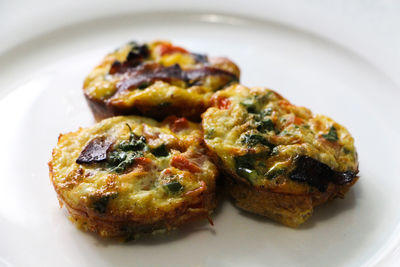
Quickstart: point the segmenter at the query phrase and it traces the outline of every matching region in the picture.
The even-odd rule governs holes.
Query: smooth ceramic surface
[[[396,244],[400,218],[398,209],[400,180],[394,179],[400,175],[398,152],[400,148],[397,139],[400,128],[398,123],[400,91],[396,84],[372,64],[343,48],[313,35],[278,24],[244,17],[207,13],[151,12],[143,15],[110,17],[64,27],[20,44],[0,55],[0,62],[8,64],[0,77],[0,82],[13,81],[18,88],[6,88],[0,103],[0,146],[3,150],[0,154],[0,225],[0,265],[11,266],[295,266],[355,266],[376,264]],[[193,51],[206,52],[211,55],[226,55],[238,63],[242,70],[242,83],[251,86],[266,86],[276,90],[295,104],[307,106],[315,112],[330,116],[347,127],[355,138],[360,160],[360,180],[345,198],[316,209],[315,214],[305,225],[295,230],[277,224],[266,219],[240,212],[227,199],[221,202],[213,218],[215,227],[200,222],[169,234],[129,243],[103,241],[90,234],[77,230],[67,218],[64,210],[59,208],[56,196],[48,177],[47,161],[60,133],[91,125],[93,120],[81,91],[82,80],[105,53],[130,40],[152,40],[156,38],[168,39]]]

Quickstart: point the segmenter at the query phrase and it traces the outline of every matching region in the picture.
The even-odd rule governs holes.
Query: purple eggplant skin
[[[329,166],[318,161],[310,157],[306,156],[298,156],[295,160],[296,164],[296,168],[294,170],[289,176],[291,180],[299,182],[304,182],[310,185],[317,188],[320,192],[326,192],[329,183],[333,183],[339,185],[343,185],[352,182],[355,177],[357,176],[358,170],[352,171],[339,172],[332,170]]]
[[[149,47],[145,44],[141,45],[135,42],[131,42],[132,48],[124,62],[121,62],[117,60],[112,64],[108,74],[122,73],[126,72],[128,69],[136,67],[140,65],[144,62],[145,59],[149,58],[150,54]]]
[[[123,91],[136,88],[145,88],[156,81],[161,81],[170,82],[174,80],[179,80],[185,82],[188,86],[197,85],[201,85],[204,79],[209,76],[220,76],[225,78],[231,82],[239,81],[239,77],[232,73],[217,68],[205,66],[200,68],[186,70],[182,70],[180,66],[177,64],[167,67],[154,63],[152,64],[144,64],[127,71],[124,78],[117,84],[117,92]]]
[[[91,140],[84,148],[80,154],[76,161],[76,163],[81,164],[86,164],[97,163],[105,161],[107,158],[107,153],[113,143],[111,140],[109,140],[103,136],[102,137],[98,137]]]

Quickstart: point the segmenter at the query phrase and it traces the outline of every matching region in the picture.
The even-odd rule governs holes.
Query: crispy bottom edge
[[[226,181],[226,188],[233,199],[237,207],[243,210],[256,214],[264,216],[290,227],[295,228],[299,227],[302,224],[313,214],[313,208],[336,198],[343,198],[352,185],[357,181],[358,177],[356,177],[351,183],[343,185],[337,185],[331,184],[326,192],[320,192],[309,194],[296,195],[273,192],[265,190],[261,190],[257,188],[240,181],[228,178]]]
[[[88,210],[79,209],[72,207],[58,195],[60,206],[65,206],[68,212],[70,220],[80,229],[89,232],[95,233],[104,238],[120,238],[124,240],[129,240],[136,239],[143,234],[153,234],[166,232],[174,229],[184,224],[204,219],[208,219],[210,222],[210,215],[216,206],[216,199],[214,193],[209,193],[204,195],[201,202],[194,205],[196,207],[187,207],[171,213],[171,216],[167,216],[161,220],[150,223],[148,220],[135,220],[128,218],[115,217],[108,214],[98,215]]]
[[[84,92],[85,98],[88,104],[96,121],[100,121],[103,119],[115,116],[124,115],[138,115],[143,116],[150,117],[157,120],[162,120],[170,115],[174,115],[180,117],[185,117],[194,122],[199,122],[201,119],[200,115],[208,108],[207,104],[202,102],[200,103],[183,103],[180,101],[164,107],[151,105],[144,103],[136,103],[136,105],[128,106],[120,106],[109,103],[105,100],[101,100],[93,98]]]
[[[184,224],[204,219],[206,219],[213,225],[212,221],[210,217],[212,211],[216,208],[217,202],[215,190],[215,186],[212,186],[208,191],[201,194],[191,201],[183,204],[179,207],[167,213],[159,220],[153,220],[150,216],[135,218],[135,215],[131,216],[123,216],[113,215],[112,213],[98,214],[86,206],[71,206],[63,197],[54,180],[54,171],[52,161],[48,162],[50,180],[55,190],[61,207],[65,206],[69,214],[70,220],[79,228],[85,231],[95,233],[104,238],[122,238],[126,240],[134,239],[138,237],[142,234],[146,234],[169,231],[174,229]]]

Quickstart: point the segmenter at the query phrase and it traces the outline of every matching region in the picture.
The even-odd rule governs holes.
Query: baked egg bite
[[[100,122],[88,128],[82,128],[75,132],[60,135],[57,144],[52,153],[52,158],[49,163],[50,177],[61,205],[65,205],[70,215],[71,220],[84,230],[96,233],[103,237],[112,237],[135,238],[138,234],[169,230],[188,222],[200,219],[208,219],[215,206],[215,181],[217,174],[217,169],[206,154],[206,149],[203,142],[200,126],[183,118],[169,117],[162,122],[157,122],[151,119],[134,116],[117,116]]]
[[[170,115],[187,118],[196,121],[200,121],[200,115],[209,107],[209,103],[212,93],[223,88],[228,85],[239,81],[240,70],[233,62],[226,58],[209,58],[207,55],[192,53],[182,47],[176,46],[166,41],[157,41],[143,44],[131,42],[106,56],[98,66],[86,77],[83,87],[84,94],[96,120],[118,115],[141,115],[151,117],[160,120]]]
[[[352,135],[341,125],[324,115],[313,115],[309,109],[293,105],[287,100],[274,91],[264,88],[248,88],[238,84],[215,93],[211,100],[212,106],[201,116],[205,142],[214,155],[224,173],[227,189],[238,207],[244,210],[265,216],[291,227],[296,227],[305,222],[311,215],[314,207],[337,197],[341,198],[357,180],[358,166],[357,154]]]

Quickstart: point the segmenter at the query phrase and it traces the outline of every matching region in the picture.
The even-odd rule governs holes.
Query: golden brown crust
[[[308,195],[291,195],[266,191],[260,191],[255,188],[250,186],[247,184],[239,182],[232,182],[228,183],[227,189],[234,200],[236,206],[243,210],[267,217],[290,227],[297,227],[308,219],[312,215],[313,209],[312,197]]]
[[[210,151],[209,154],[215,164],[220,167],[225,186],[223,188],[232,198],[236,206],[243,210],[266,217],[290,227],[297,228],[307,220],[313,213],[313,208],[336,198],[343,198],[348,191],[357,181],[359,177],[355,177],[352,182],[342,185],[330,183],[325,193],[314,189],[312,193],[299,193],[293,192],[292,194],[279,192],[279,190],[254,186],[231,170],[220,160],[216,154]]]
[[[70,220],[79,228],[86,231],[95,233],[104,238],[116,238],[120,237],[126,239],[134,239],[140,236],[140,234],[149,234],[154,233],[160,230],[170,231],[182,225],[202,219],[208,219],[211,211],[215,209],[216,205],[216,201],[215,192],[211,192],[199,197],[199,202],[191,207],[189,206],[185,207],[183,206],[173,212],[169,213],[167,217],[160,221],[152,223],[144,223],[140,220],[132,220],[128,217],[104,216],[100,216],[94,212],[87,208],[83,207],[80,209],[74,208],[69,205],[61,198],[61,194],[58,195],[60,203],[60,207],[66,207],[70,216]]]
[[[86,129],[82,128],[76,132],[60,135],[57,147],[53,150],[52,159],[49,163],[50,178],[57,194],[61,206],[65,205],[73,222],[83,230],[94,232],[103,237],[118,237],[133,238],[137,235],[162,230],[170,230],[189,222],[201,219],[208,219],[216,205],[215,190],[215,180],[218,174],[215,165],[209,160],[201,138],[201,132],[199,126],[184,119],[170,118],[161,123],[145,118],[131,116],[129,117],[115,117],[104,121]],[[101,165],[80,164],[77,160],[79,153],[83,153],[91,142],[99,135],[113,139],[116,145],[119,140],[125,141],[130,128],[137,135],[146,136],[146,145],[139,159],[139,163],[134,163],[131,169],[121,172],[114,171],[102,163],[94,163]],[[167,155],[156,155],[152,147],[155,142],[165,144],[168,150]],[[177,191],[171,191],[166,186],[173,181],[177,182],[181,188]],[[147,165],[136,165],[142,162]]]
[[[176,115],[180,117],[184,117],[192,121],[199,121],[200,115],[208,108],[209,104],[207,101],[193,101],[190,106],[186,100],[187,99],[175,99],[174,102],[166,106],[160,105],[156,107],[149,105],[149,103],[137,101],[134,106],[127,106],[120,104],[120,105],[97,99],[94,98],[89,95],[85,94],[85,99],[89,106],[96,121],[100,121],[110,117],[124,115],[133,115],[131,114],[147,116],[158,120],[162,120],[168,115]]]
[[[302,194],[298,195],[294,194],[290,194],[278,193],[253,187],[246,183],[240,181],[229,179],[225,179],[227,184],[226,189],[234,200],[237,207],[243,210],[256,214],[264,216],[290,227],[298,227],[302,224],[312,215],[314,207],[322,204],[336,198],[343,198],[346,192],[350,189],[351,185],[355,183],[358,178],[356,178],[351,184],[347,184],[343,186],[339,186],[331,184],[328,191],[324,192],[317,191],[312,194]]]
[[[106,56],[103,60],[85,79],[83,89],[86,100],[94,116],[97,121],[113,116],[122,115],[142,115],[160,120],[170,115],[185,117],[193,121],[200,121],[200,116],[209,106],[212,93],[226,86],[239,80],[240,72],[238,66],[228,59],[223,57],[209,58],[205,55],[194,54],[180,47],[175,46],[168,42],[158,41],[141,45],[131,43]]]
[[[337,197],[342,198],[349,189],[358,179],[358,161],[353,139],[348,131],[342,126],[326,116],[314,115],[307,108],[295,106],[274,91],[264,88],[249,88],[239,85],[234,85],[214,94],[211,107],[202,115],[202,124],[205,141],[215,163],[224,174],[226,189],[235,201],[235,205],[244,210],[267,217],[291,227],[297,227],[310,217],[314,207]]]

